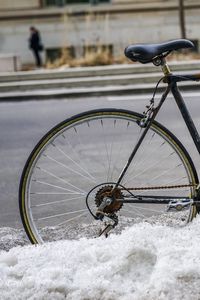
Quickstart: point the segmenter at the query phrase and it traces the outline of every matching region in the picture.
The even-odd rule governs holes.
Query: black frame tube
[[[189,112],[186,106],[182,96],[177,86],[176,82],[175,81],[172,85],[171,83],[171,91],[173,95],[179,109],[182,115],[186,125],[188,129],[196,147],[198,152],[199,152],[200,155],[200,137],[198,132],[196,128]]]
[[[158,105],[153,112],[153,114],[150,120],[147,125],[147,126],[144,130],[139,140],[133,150],[129,158],[127,163],[122,171],[118,180],[115,186],[116,189],[120,184],[122,180],[125,175],[128,168],[132,161],[140,146],[150,127],[160,109],[162,105],[166,99],[171,89],[171,84],[168,84],[168,85],[162,96],[160,101]]]

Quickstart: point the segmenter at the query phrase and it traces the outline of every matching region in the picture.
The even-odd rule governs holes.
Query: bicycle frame
[[[169,79],[170,79],[171,88],[170,89],[173,95],[179,109],[182,115],[186,125],[188,129],[196,147],[200,155],[200,137],[198,132],[196,128],[188,110],[186,106],[182,96],[177,86],[177,81],[186,81],[193,80],[195,81],[200,80],[200,74],[196,75],[189,75],[191,76],[185,75],[182,79],[181,76],[175,76],[171,75]]]
[[[200,81],[200,74],[190,75],[174,75],[170,73],[163,78],[163,81],[168,84],[166,89],[162,95],[159,103],[157,107],[155,108],[151,117],[138,142],[132,152],[127,163],[122,172],[115,186],[116,189],[119,186],[138,149],[147,133],[151,125],[159,111],[162,105],[166,99],[170,91],[171,91],[177,104],[178,108],[180,111],[187,127],[198,151],[200,155],[200,137],[198,132],[193,121],[189,112],[186,106],[183,98],[177,86],[177,82],[184,81]],[[154,197],[148,196],[144,203],[169,203],[169,196],[167,200],[163,198],[159,200]],[[140,199],[137,198],[137,196],[132,194],[132,197],[130,194],[130,198],[136,198],[138,200],[131,199],[127,200],[125,199],[121,202],[134,203],[139,203]],[[199,203],[198,198],[197,196],[197,202]],[[199,195],[199,193],[197,190],[197,195]],[[190,198],[184,199],[186,200]],[[142,201],[144,202],[144,198]]]

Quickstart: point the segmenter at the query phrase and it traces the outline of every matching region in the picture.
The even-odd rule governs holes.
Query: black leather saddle
[[[152,60],[156,57],[160,55],[163,55],[168,52],[170,53],[171,51],[176,50],[188,48],[193,48],[194,44],[190,41],[186,39],[178,39],[170,41],[159,44],[141,44],[131,45],[127,47],[126,47],[124,52],[126,57],[127,57],[133,61],[143,63],[147,63],[152,62]]]

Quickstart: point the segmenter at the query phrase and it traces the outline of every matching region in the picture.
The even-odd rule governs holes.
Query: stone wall
[[[164,1],[166,2],[167,0],[112,0],[113,5],[115,3],[123,4],[127,4],[128,2],[128,4],[132,3],[139,4],[144,3],[151,4],[153,2],[164,2]],[[175,1],[177,0],[173,0]]]
[[[7,10],[5,9],[13,10],[18,9],[35,8],[39,8],[43,2],[43,0],[15,0],[17,1],[9,0],[0,0],[0,10]],[[114,5],[115,4],[135,4],[137,5],[146,4],[149,6],[150,6],[157,3],[160,4],[165,3],[172,3],[177,4],[178,2],[178,0],[110,0],[110,3]],[[198,4],[199,2],[199,0],[184,0],[185,5],[192,4]]]
[[[40,0],[15,0],[17,1],[9,0],[1,0],[0,3],[0,10],[5,10],[9,9],[10,10],[19,9],[34,8],[38,8],[40,5]]]
[[[82,14],[74,12],[65,14],[60,10],[61,13],[53,15],[40,15],[36,12],[31,18],[26,16],[7,19],[0,19],[0,53],[13,53],[20,56],[22,63],[26,63],[33,62],[32,54],[28,47],[29,28],[31,25],[35,26],[40,30],[43,42],[46,49],[61,48],[74,45],[77,57],[82,54],[84,45],[113,45],[114,55],[123,55],[123,50],[128,44],[135,43],[155,43],[173,39],[180,38],[180,30],[178,13],[177,9],[169,10],[160,10],[136,11],[128,10],[121,12],[120,11],[95,13],[90,11],[86,11]],[[200,4],[198,8],[186,10],[186,22],[187,38],[200,40],[199,32],[200,24]],[[46,56],[44,51],[43,56]]]

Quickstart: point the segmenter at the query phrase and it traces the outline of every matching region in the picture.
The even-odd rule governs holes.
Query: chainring
[[[95,203],[98,208],[101,204],[104,198],[105,197],[109,197],[113,200],[111,204],[107,206],[103,209],[103,212],[108,214],[112,214],[118,211],[122,208],[123,204],[122,202],[115,200],[118,199],[123,199],[123,195],[121,191],[121,189],[117,188],[113,189],[113,186],[109,185],[107,185],[98,190],[95,197]]]

